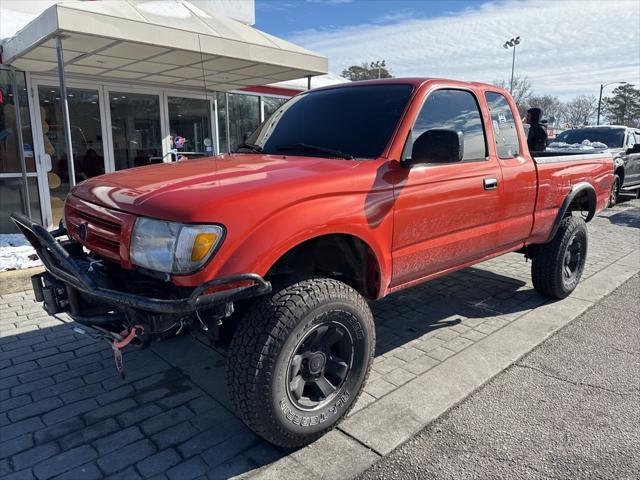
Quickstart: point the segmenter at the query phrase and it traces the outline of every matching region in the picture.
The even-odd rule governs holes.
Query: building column
[[[66,82],[64,68],[64,62],[62,42],[62,37],[57,35],[56,40],[57,61],[59,80],[60,93],[62,113],[63,113],[63,125],[67,155],[69,182],[70,187],[76,186],[73,154],[71,131],[68,104],[68,98],[66,86]]]

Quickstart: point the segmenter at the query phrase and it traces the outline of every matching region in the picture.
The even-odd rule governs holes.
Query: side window
[[[463,133],[464,144],[463,161],[470,161],[485,160],[487,155],[485,135],[478,103],[472,93],[462,90],[452,90],[443,89],[431,93],[425,102],[417,118],[412,131],[412,140],[418,138],[422,133],[432,129],[450,129]]]
[[[627,148],[632,148],[634,144],[635,145],[637,141],[635,137],[633,132],[629,132],[628,134],[627,143]]]
[[[506,98],[501,94],[493,92],[487,92],[485,96],[488,106],[492,122],[492,126],[496,143],[496,148],[498,157],[503,159],[512,158],[518,155],[520,148],[515,120],[512,112]]]

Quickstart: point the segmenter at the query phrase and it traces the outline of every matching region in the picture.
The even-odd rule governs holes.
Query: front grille
[[[119,263],[129,259],[125,253],[129,247],[123,248],[128,243],[128,239],[123,238],[123,231],[129,215],[78,199],[70,196],[65,203],[65,221],[70,237],[79,242],[90,250],[102,256]]]

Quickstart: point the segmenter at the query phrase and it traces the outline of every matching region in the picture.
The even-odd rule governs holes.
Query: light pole
[[[516,47],[520,42],[520,36],[516,36],[518,37],[512,38],[504,43],[503,46],[506,49],[513,48],[512,66],[511,75],[510,89],[510,93],[513,93],[514,70],[515,64]]]
[[[602,95],[604,87],[614,84],[626,84],[629,82],[623,81],[619,82],[611,82],[603,84],[600,85],[599,99],[598,103],[597,114],[597,120],[596,125],[599,125],[600,120],[601,110]]]
[[[386,65],[385,60],[383,60],[381,61],[371,62],[370,65],[371,68],[377,68],[378,72],[378,79],[382,78],[381,77],[381,68],[384,68]]]

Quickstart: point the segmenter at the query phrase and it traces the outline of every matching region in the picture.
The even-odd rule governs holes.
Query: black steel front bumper
[[[35,249],[48,272],[32,277],[36,300],[45,302],[45,310],[52,314],[60,311],[60,296],[70,298],[79,292],[93,299],[110,306],[119,311],[140,311],[148,314],[178,316],[205,310],[240,300],[254,297],[271,292],[271,284],[255,273],[246,273],[218,278],[207,282],[193,289],[188,296],[181,298],[151,298],[147,296],[103,287],[98,285],[92,276],[90,268],[83,267],[72,254],[73,248],[77,250],[78,244],[71,241],[61,241],[56,238],[68,235],[63,227],[50,232],[24,215],[12,213],[11,218]],[[70,312],[73,318],[89,324],[98,324],[112,321],[112,315],[83,316],[81,312]],[[209,289],[228,285],[232,288],[205,294]],[[232,287],[240,282],[244,285]]]

